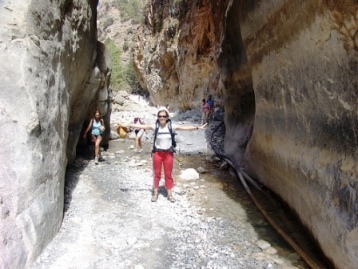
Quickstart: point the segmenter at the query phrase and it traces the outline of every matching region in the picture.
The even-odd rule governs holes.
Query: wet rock
[[[203,168],[203,167],[199,167],[196,169],[199,174],[203,174],[208,172]]]

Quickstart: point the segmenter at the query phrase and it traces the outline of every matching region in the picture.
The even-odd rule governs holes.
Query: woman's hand
[[[132,128],[130,127],[131,123],[121,124],[122,123],[117,123],[118,126],[117,127],[117,128],[120,127],[129,129],[127,128]]]
[[[208,123],[206,123],[202,125],[197,127],[199,129],[206,129],[206,127]]]
[[[190,125],[178,125],[176,128],[176,130],[200,130],[198,129],[204,130],[206,127],[207,123],[200,126]]]
[[[130,123],[125,126],[128,128],[134,128],[143,129],[145,130],[152,129],[152,126],[148,124],[136,124]]]

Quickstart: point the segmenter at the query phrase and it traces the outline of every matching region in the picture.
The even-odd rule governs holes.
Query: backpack
[[[136,117],[135,119],[134,117],[134,124],[138,123],[139,121],[140,124],[144,124],[144,123],[141,119]],[[137,120],[136,121],[136,119],[137,119]]]
[[[167,122],[168,129],[172,139],[172,149],[174,153],[175,151],[175,149],[177,145],[175,138],[176,133],[173,132],[172,127],[172,123],[170,119],[168,119]],[[158,133],[159,127],[159,120],[157,120],[155,124],[154,137],[153,145],[153,149],[152,152],[154,152],[156,151],[155,144]],[[162,133],[165,134],[167,133]]]
[[[212,99],[208,99],[210,100],[207,100],[208,105],[209,103],[210,109],[212,109],[214,105],[214,101]]]

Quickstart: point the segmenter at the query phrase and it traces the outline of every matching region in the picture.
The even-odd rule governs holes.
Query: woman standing
[[[202,99],[202,108],[201,112],[202,112],[201,124],[207,123],[209,111],[210,111],[210,107],[208,103],[207,103],[205,99]]]
[[[159,193],[158,191],[162,165],[164,169],[165,187],[167,191],[167,199],[172,202],[175,202],[172,192],[172,188],[174,187],[174,181],[172,177],[173,162],[174,158],[174,154],[172,144],[172,137],[168,127],[168,123],[170,122],[168,110],[164,107],[160,107],[157,113],[157,117],[158,127],[157,133],[154,144],[152,157],[153,161],[153,174],[154,178],[153,187],[153,191],[151,201],[156,202],[158,198]],[[192,130],[205,129],[206,124],[200,126],[188,125],[180,125],[172,124],[172,132],[175,132],[177,130]],[[136,128],[150,129],[155,130],[156,128],[156,124],[149,125],[129,124],[129,127]]]
[[[136,128],[135,131],[135,136],[136,134],[135,141],[135,147],[134,151],[142,152],[143,148],[142,147],[142,143],[141,139],[144,133],[144,129],[142,128]],[[144,121],[142,121],[140,117],[135,117],[134,120],[134,124],[139,124],[141,125],[145,124]]]
[[[85,132],[83,137],[86,139],[88,131],[91,129],[91,133],[92,141],[94,142],[95,146],[95,164],[98,164],[98,161],[103,161],[100,150],[100,144],[102,140],[102,136],[104,129],[104,123],[103,119],[100,118],[100,112],[97,110],[95,113],[94,118],[90,121],[88,126]]]

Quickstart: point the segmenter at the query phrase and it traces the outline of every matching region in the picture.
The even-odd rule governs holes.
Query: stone
[[[263,240],[258,240],[256,243],[258,247],[262,249],[263,250],[267,249],[271,247],[271,244]]]
[[[113,103],[114,101],[114,105],[115,104],[121,105],[120,106],[124,104],[125,100],[120,94],[117,94],[114,98]]]
[[[113,140],[119,139],[119,136],[117,132],[111,131],[110,134],[110,139]]]
[[[199,178],[199,174],[196,170],[192,168],[187,168],[189,169],[182,170],[180,174],[180,178],[183,180],[188,180],[186,181],[193,180],[198,180]]]
[[[272,247],[268,247],[270,248],[265,249],[265,253],[270,254],[276,254],[277,252],[278,251],[274,248]]]
[[[196,169],[199,174],[203,174],[208,172],[203,168],[203,167],[199,167]]]

